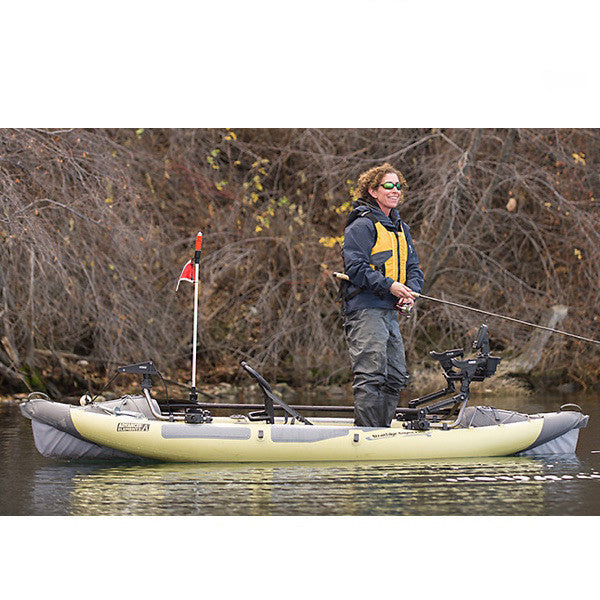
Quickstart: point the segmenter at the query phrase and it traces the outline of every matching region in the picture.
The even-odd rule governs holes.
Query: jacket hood
[[[351,216],[357,210],[366,206],[372,211],[384,225],[387,219],[392,225],[397,226],[401,219],[397,208],[393,208],[390,212],[389,216],[385,215],[375,201],[371,201],[365,198],[361,198],[353,202],[353,209],[350,214]]]

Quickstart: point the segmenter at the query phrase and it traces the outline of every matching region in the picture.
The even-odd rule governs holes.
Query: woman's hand
[[[413,291],[408,287],[398,282],[394,282],[391,286],[389,290],[393,295],[399,298],[412,301],[414,305],[414,298]]]

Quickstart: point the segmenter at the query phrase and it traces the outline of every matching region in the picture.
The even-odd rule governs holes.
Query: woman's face
[[[390,214],[391,209],[397,207],[401,196],[401,191],[395,186],[389,190],[384,188],[383,184],[390,182],[396,185],[399,181],[398,177],[394,172],[385,174],[377,188],[369,188],[369,192],[376,201],[382,211],[386,216]]]

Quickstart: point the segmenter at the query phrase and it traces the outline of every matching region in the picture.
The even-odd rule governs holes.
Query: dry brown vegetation
[[[560,303],[570,307],[561,329],[597,339],[600,335],[598,311],[600,248],[600,132],[596,130],[295,129],[119,130],[4,130],[0,132],[0,386],[6,389],[84,385],[83,377],[72,368],[73,360],[87,359],[99,375],[117,365],[152,358],[162,371],[174,378],[187,377],[191,352],[192,294],[188,283],[174,290],[182,266],[192,255],[196,230],[204,232],[201,272],[199,343],[199,374],[202,381],[232,380],[240,376],[239,361],[245,359],[269,376],[298,385],[348,381],[349,368],[332,270],[341,270],[339,244],[353,186],[362,170],[387,160],[402,170],[411,186],[401,212],[414,235],[426,280],[426,294],[535,322],[549,305]],[[421,360],[428,350],[465,345],[482,319],[476,314],[420,300],[414,315],[402,325],[411,361]],[[541,369],[560,378],[592,385],[600,380],[598,347],[555,335],[547,346]],[[518,353],[532,332],[494,318],[488,320],[495,350]]]

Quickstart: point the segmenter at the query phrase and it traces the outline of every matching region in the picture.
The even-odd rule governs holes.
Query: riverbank
[[[480,383],[473,383],[470,391],[472,397],[492,397],[533,395],[551,389],[555,393],[568,395],[582,390],[576,383],[556,380],[556,373],[539,373],[531,377],[516,377],[501,372]],[[341,385],[319,385],[294,388],[284,382],[272,384],[275,391],[286,403],[306,404],[353,405],[351,381]],[[197,388],[201,402],[254,403],[261,401],[261,394],[257,384],[235,384],[227,382],[210,384],[199,383]],[[443,388],[446,384],[441,371],[427,364],[415,367],[411,372],[411,382],[406,390],[402,392],[400,404],[406,404],[409,400]],[[101,399],[112,399],[120,395],[140,393],[139,382],[132,379],[124,384],[115,383],[110,390],[103,392]],[[167,378],[168,393],[172,400],[186,398],[189,391],[189,384],[184,383],[183,378]],[[0,403],[17,403],[27,398],[29,392],[23,391],[11,393],[7,390],[0,390]],[[86,391],[82,390],[72,393],[65,392],[59,399],[72,403],[78,403],[79,397]],[[93,391],[98,392],[106,383],[102,377],[96,375],[93,379]],[[156,397],[164,398],[164,388],[157,385],[154,390]],[[55,398],[59,394],[49,394]]]

